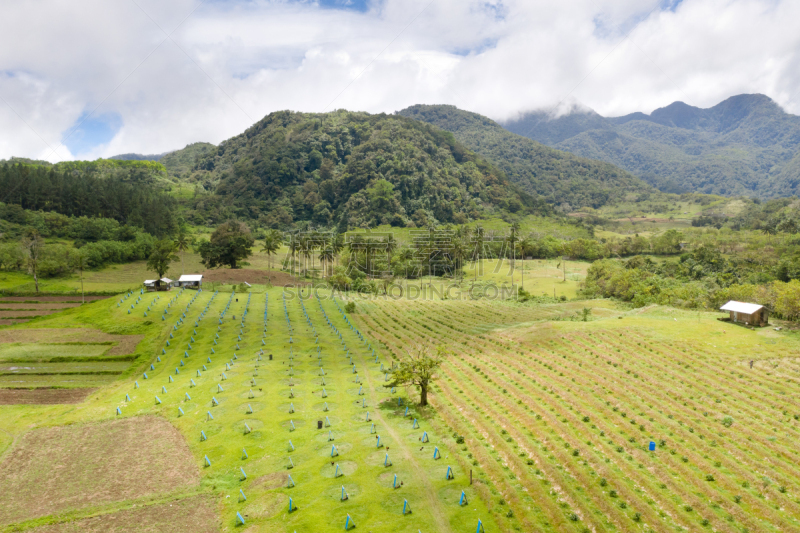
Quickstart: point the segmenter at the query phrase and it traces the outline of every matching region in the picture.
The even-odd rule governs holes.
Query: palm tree
[[[272,269],[271,256],[279,250],[283,243],[283,238],[282,233],[274,229],[267,232],[264,241],[264,245],[261,251],[266,253],[268,256],[268,267],[270,271]]]
[[[762,231],[764,234],[768,236],[768,239],[771,244],[771,236],[775,235],[777,232],[775,225],[771,224],[769,224],[763,228]]]
[[[391,272],[391,263],[392,255],[398,246],[398,242],[394,238],[393,234],[389,234],[386,240],[387,263],[387,267]]]
[[[344,238],[344,234],[340,233],[336,233],[331,240],[330,247],[333,253],[336,260],[340,254],[345,246]]]
[[[181,226],[174,242],[176,248],[181,254],[181,274],[184,274],[184,252],[189,249],[192,243],[192,239],[186,230],[185,226]]]
[[[335,255],[332,247],[330,243],[326,243],[321,249],[320,253],[319,258],[323,265],[323,275],[327,274],[328,277],[330,277],[330,262],[334,259]],[[327,269],[324,267],[327,265]]]
[[[475,252],[474,261],[478,261],[480,258],[480,265],[482,271],[483,245],[485,234],[485,229],[481,225],[477,225],[475,231]],[[475,270],[475,282],[477,279],[477,267]]]
[[[355,258],[356,264],[358,266],[358,254],[364,250],[365,246],[362,235],[356,234],[345,244],[350,253],[351,261]]]
[[[457,272],[461,272],[462,268],[463,262],[467,255],[467,250],[466,246],[464,242],[460,240],[456,240],[453,244],[451,251],[452,256],[456,266]]]
[[[523,258],[523,265],[521,269],[521,277],[522,279],[521,284],[521,288],[524,289],[524,259],[526,254],[526,250],[531,250],[533,243],[529,235],[523,239],[520,243],[520,248]]]
[[[517,236],[519,229],[519,224],[515,222],[511,226],[510,230],[509,241],[511,248],[511,261],[512,273],[515,269],[516,249],[516,244],[518,240]],[[512,275],[512,286],[513,284],[513,273]]]
[[[291,253],[292,263],[291,267],[292,269],[292,275],[298,275],[299,275],[299,271],[295,274],[295,269],[296,265],[295,256],[298,255],[302,247],[301,237],[297,233],[293,233],[290,240],[289,249]]]

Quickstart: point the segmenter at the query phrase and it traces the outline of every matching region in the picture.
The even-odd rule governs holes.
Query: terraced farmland
[[[198,293],[185,292],[151,306],[150,319],[170,321],[158,358],[136,378],[112,388],[115,395],[107,411],[110,416],[118,409],[122,417],[156,413],[166,417],[185,435],[197,465],[202,467],[202,485],[222,495],[222,524],[225,529],[240,524],[265,530],[300,531],[326,531],[344,528],[348,522],[363,531],[460,531],[476,529],[479,520],[488,530],[497,531],[494,515],[480,498],[484,483],[469,484],[469,463],[461,464],[453,455],[457,445],[454,436],[436,429],[443,425],[428,412],[409,404],[404,391],[392,391],[383,386],[391,360],[354,329],[336,301],[287,297],[275,289],[267,294]],[[136,305],[129,315],[123,306],[113,309],[125,321],[142,312]]]
[[[451,429],[465,436],[471,459],[482,467],[514,515],[511,526],[524,531],[564,531],[697,530],[707,527],[730,532],[800,530],[800,469],[796,444],[799,434],[797,341],[771,339],[769,330],[756,332],[686,313],[657,311],[627,314],[622,320],[610,319],[587,322],[530,322],[552,316],[553,308],[465,302],[376,302],[359,302],[355,324],[399,357],[410,342],[441,343],[455,352],[442,369],[443,378],[432,397],[435,406]],[[496,330],[487,329],[485,324],[499,324]]]

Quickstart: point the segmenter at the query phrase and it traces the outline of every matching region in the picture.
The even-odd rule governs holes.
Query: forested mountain
[[[577,208],[585,206],[598,207],[618,199],[630,192],[643,192],[649,190],[649,186],[627,172],[602,161],[595,161],[550,148],[519,135],[511,133],[489,118],[448,105],[416,105],[400,111],[399,115],[429,123],[453,133],[458,140],[502,169],[514,183],[527,192],[544,197],[547,201],[557,205],[570,204],[564,208]]]
[[[592,111],[577,111],[555,118],[541,112],[529,113],[517,120],[503,123],[508,130],[577,155],[607,161],[628,170],[660,189],[669,192],[694,191],[713,194],[754,196],[765,198],[800,195],[800,117],[786,113],[768,97],[756,94],[734,96],[711,108],[703,109],[676,102],[647,114],[635,113],[621,117],[605,118]]]
[[[109,157],[109,159],[113,160],[134,161],[160,161],[163,156],[167,154],[164,153],[160,154],[155,154],[147,155],[132,153],[128,153],[124,154],[121,154]]]
[[[184,149],[166,153],[158,160],[167,170],[168,174],[179,178],[186,177],[192,170],[199,159],[209,153],[217,150],[216,146],[212,144],[203,142],[198,142],[187,145]]]
[[[266,226],[284,229],[297,222],[308,222],[318,226],[368,227],[380,224],[399,226],[424,226],[431,223],[458,223],[492,214],[546,212],[550,209],[543,199],[538,200],[509,183],[503,172],[458,142],[451,133],[421,122],[398,116],[340,111],[324,114],[312,114],[283,111],[270,114],[240,135],[223,142],[216,150],[206,150],[185,178],[201,183],[210,194],[197,196],[189,216],[196,221],[221,220],[233,216],[245,219],[259,219]],[[179,151],[167,156],[177,159],[185,155]]]

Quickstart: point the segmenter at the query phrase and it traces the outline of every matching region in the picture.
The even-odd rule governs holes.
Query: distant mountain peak
[[[800,193],[800,157],[795,157],[800,149],[800,117],[786,113],[774,100],[764,94],[742,94],[733,96],[709,108],[701,108],[677,101],[648,113],[637,112],[618,117],[605,117],[577,112],[548,120],[541,116],[527,115],[519,120],[503,123],[504,128],[555,148],[615,164],[668,192],[694,191],[725,195],[790,196]]]

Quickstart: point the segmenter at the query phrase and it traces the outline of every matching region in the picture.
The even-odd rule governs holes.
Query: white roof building
[[[182,283],[185,282],[198,282],[202,281],[203,276],[201,275],[195,274],[192,274],[188,275],[181,275],[178,281]]]
[[[745,314],[750,315],[758,311],[764,307],[763,305],[733,301],[730,301],[720,308],[720,310],[733,312]]]

